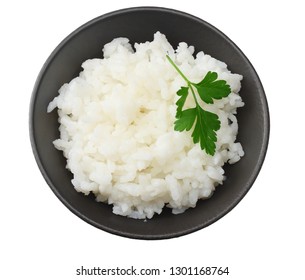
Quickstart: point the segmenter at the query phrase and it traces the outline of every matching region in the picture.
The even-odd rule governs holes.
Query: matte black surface
[[[267,103],[263,88],[257,75],[251,64],[245,56],[231,40],[214,27],[202,20],[179,11],[153,7],[140,7],[121,10],[101,16],[82,26],[67,37],[53,52],[44,65],[38,77],[33,91],[30,108],[30,134],[33,152],[39,167],[45,179],[58,198],[74,213],[87,222],[101,229],[111,233],[127,237],[143,239],[159,239],[177,237],[203,228],[216,221],[230,211],[243,197],[248,191],[254,182],[262,166],[268,145],[269,133],[269,116]],[[243,75],[241,95],[246,106],[238,110],[239,131],[238,140],[242,143],[245,153],[241,161],[234,165],[225,167],[227,179],[222,186],[218,187],[212,198],[198,202],[196,208],[187,210],[184,214],[172,215],[168,209],[161,214],[146,222],[119,216],[112,214],[111,206],[95,202],[93,196],[85,196],[76,192],[71,183],[72,174],[65,168],[66,161],[61,152],[54,148],[52,141],[59,137],[57,117],[57,112],[47,113],[47,106],[52,99],[58,95],[58,90],[63,83],[68,82],[79,74],[82,62],[90,58],[101,57],[103,45],[116,37],[128,37],[132,43],[137,42],[151,41],[156,30],[164,33],[175,48],[179,42],[184,41],[194,46],[197,52],[201,50],[222,61],[226,62],[231,71]]]

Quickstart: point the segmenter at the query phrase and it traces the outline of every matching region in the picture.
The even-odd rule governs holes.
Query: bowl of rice
[[[180,11],[157,7],[137,7],[112,12],[89,21],[66,37],[50,55],[40,72],[34,87],[30,107],[30,135],[33,152],[39,168],[47,183],[55,194],[69,210],[88,223],[109,233],[136,239],[165,239],[185,235],[210,225],[222,217],[238,204],[252,186],[262,166],[267,149],[269,136],[269,115],[267,102],[263,87],[253,66],[239,48],[223,33],[203,20]],[[206,113],[202,119],[194,117],[192,124],[178,131],[177,118],[183,115],[176,113],[183,101],[186,122],[191,120],[187,112],[195,112],[194,105]],[[214,99],[208,102],[196,102],[196,93],[184,95],[187,84],[189,89],[201,85]],[[213,134],[200,128],[209,126],[206,121],[212,114],[217,117],[217,128]],[[230,89],[225,96],[219,97],[220,92],[219,85],[225,85]],[[169,60],[181,70],[177,72]],[[208,148],[212,140],[213,154]]]

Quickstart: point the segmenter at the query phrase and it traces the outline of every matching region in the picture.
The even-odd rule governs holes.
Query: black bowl
[[[260,170],[264,160],[268,144],[269,134],[269,116],[268,107],[264,91],[258,76],[248,59],[232,41],[217,29],[206,22],[191,15],[175,10],[153,7],[138,7],[113,12],[99,17],[83,25],[63,40],[46,61],[37,79],[33,92],[30,107],[30,134],[33,152],[39,167],[45,179],[58,198],[75,214],[90,224],[111,233],[127,237],[141,239],[160,239],[176,237],[190,233],[203,228],[213,223],[230,211],[246,194],[254,182]],[[196,51],[202,51],[226,63],[231,71],[243,75],[241,95],[246,106],[238,110],[239,129],[238,140],[242,143],[245,153],[241,161],[231,166],[224,166],[227,178],[223,185],[217,188],[211,199],[199,201],[196,207],[178,215],[174,215],[167,209],[161,214],[146,222],[119,216],[113,214],[111,206],[101,203],[95,202],[93,195],[85,196],[75,191],[71,183],[72,174],[65,168],[66,161],[62,153],[54,148],[52,141],[59,137],[57,112],[47,113],[47,105],[58,93],[60,86],[78,75],[81,70],[81,63],[90,58],[101,57],[102,46],[117,37],[126,37],[130,39],[131,43],[151,41],[156,30],[166,35],[170,43],[176,47],[179,42],[184,41],[191,45],[195,46]]]

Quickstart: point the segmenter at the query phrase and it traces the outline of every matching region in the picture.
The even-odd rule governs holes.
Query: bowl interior
[[[132,238],[151,239],[157,239],[175,237],[200,229],[216,221],[232,209],[248,191],[257,176],[263,162],[267,147],[269,134],[269,120],[267,103],[262,86],[256,73],[249,61],[233,42],[212,26],[199,19],[181,12],[162,8],[144,7],[117,11],[92,20],[72,33],[55,49],[46,62],[37,79],[32,96],[30,111],[30,133],[33,151],[39,167],[48,184],[62,202],[74,213],[92,225],[112,233]],[[194,46],[197,53],[202,50],[206,53],[226,63],[231,71],[243,75],[241,95],[246,106],[238,110],[239,131],[238,140],[242,143],[245,153],[241,161],[234,165],[225,167],[227,179],[222,186],[219,186],[214,194],[210,199],[198,202],[196,208],[187,210],[184,214],[174,215],[168,210],[148,221],[130,219],[112,214],[112,206],[95,202],[93,195],[85,196],[76,192],[71,183],[72,174],[65,168],[66,161],[61,152],[54,148],[52,141],[59,137],[57,117],[57,112],[47,113],[47,105],[56,96],[61,85],[68,82],[79,74],[82,62],[90,58],[102,57],[102,46],[116,37],[126,37],[130,39],[131,43],[151,41],[156,30],[166,35],[170,43],[175,47],[182,41]]]

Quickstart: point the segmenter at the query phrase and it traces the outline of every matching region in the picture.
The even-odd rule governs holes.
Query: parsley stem
[[[188,83],[189,88],[190,88],[196,104],[196,107],[200,107],[200,105],[198,103],[194,90],[191,84],[192,83]]]
[[[196,105],[199,106],[194,90],[192,86],[192,84],[182,72],[178,67],[167,54],[166,56],[167,58],[170,63],[176,70],[187,83],[189,88],[190,88],[195,101]]]
[[[176,65],[168,55],[166,55],[167,58],[170,63],[176,70],[187,83],[188,85],[192,83],[187,79],[187,78]]]

